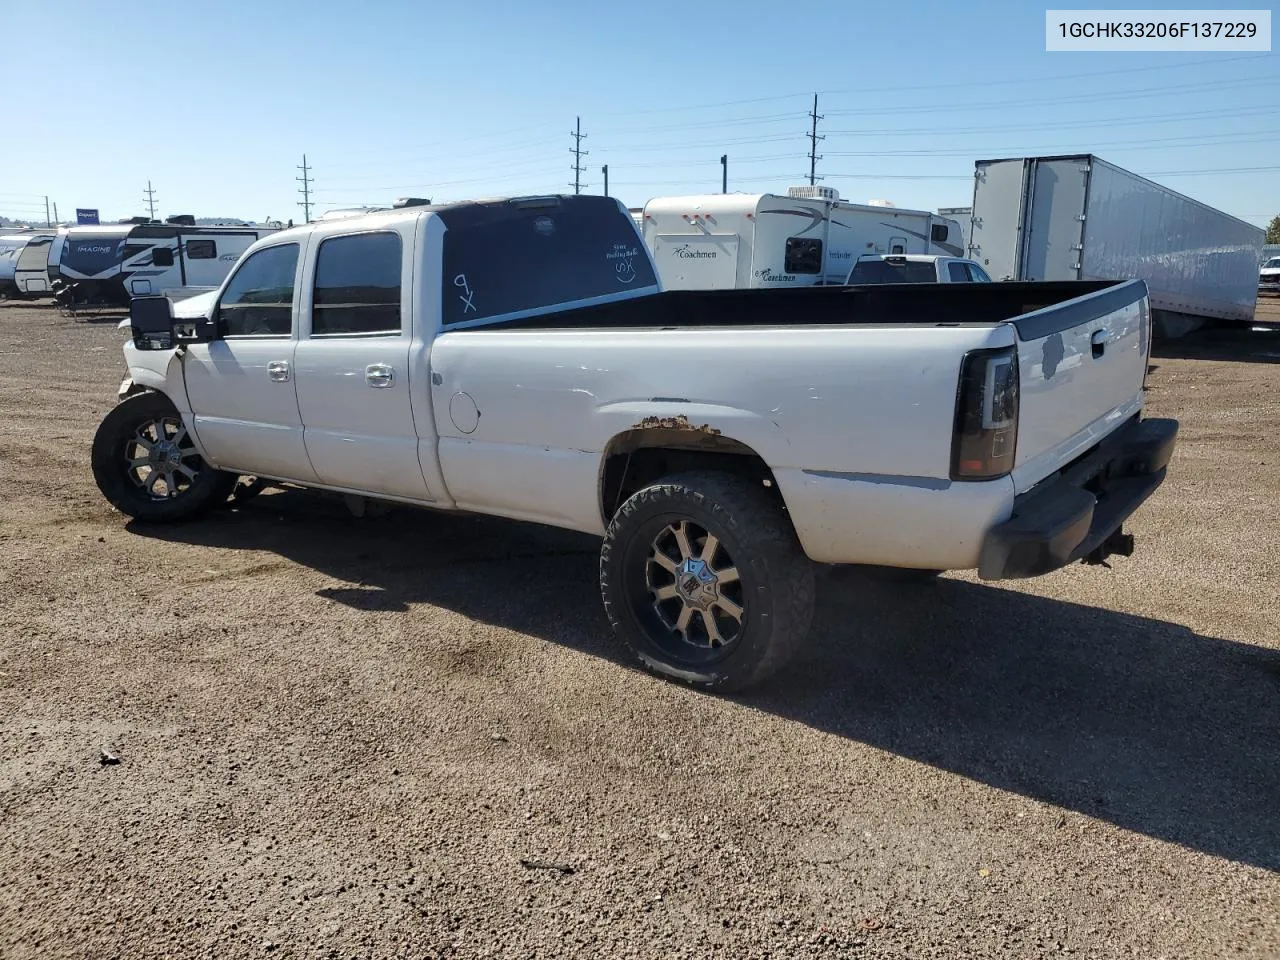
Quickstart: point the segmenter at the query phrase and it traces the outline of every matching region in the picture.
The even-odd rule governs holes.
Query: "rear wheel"
[[[744,689],[764,680],[787,661],[807,635],[814,606],[814,573],[781,506],[751,481],[727,474],[699,472],[672,477],[639,491],[624,503],[610,524],[601,552],[600,577],[605,610],[618,637],[646,668],[658,674],[709,689],[730,692]]]
[[[92,469],[99,489],[112,505],[130,517],[149,522],[171,522],[195,516],[225,501],[236,483],[236,476],[209,467],[198,454],[177,410],[163,394],[148,392],[126,398],[105,416],[93,440]]]

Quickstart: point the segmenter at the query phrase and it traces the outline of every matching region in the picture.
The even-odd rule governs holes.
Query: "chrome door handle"
[[[288,361],[272,361],[267,364],[267,370],[270,380],[277,382],[288,382],[290,379],[290,370]]]
[[[394,382],[394,370],[390,365],[381,363],[367,365],[365,372],[366,383],[371,387],[380,388],[386,388],[392,386]]]
[[[1107,333],[1104,329],[1095,330],[1091,337],[1091,350],[1093,358],[1099,358],[1104,355],[1107,338]]]

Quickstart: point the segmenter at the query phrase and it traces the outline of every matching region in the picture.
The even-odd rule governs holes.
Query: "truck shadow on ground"
[[[854,575],[822,580],[818,614],[810,642],[795,663],[765,689],[727,701],[737,708],[762,710],[990,785],[1229,860],[1280,872],[1280,652],[1201,635],[1175,624],[948,578],[927,586],[893,585]],[[598,539],[487,518],[445,516],[405,509],[379,519],[351,518],[336,500],[312,492],[273,492],[202,522],[166,527],[130,526],[136,534],[216,548],[269,551],[351,585],[317,590],[321,597],[356,609],[394,611],[428,603],[624,665],[600,610],[596,581]]]
[[[1265,363],[1280,363],[1280,322],[1262,329],[1246,327],[1208,327],[1179,338],[1170,340],[1156,340],[1152,345],[1152,359],[1178,359]]]

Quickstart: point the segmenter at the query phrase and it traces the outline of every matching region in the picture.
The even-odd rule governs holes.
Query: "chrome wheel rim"
[[[143,421],[126,441],[123,454],[126,474],[132,483],[151,499],[163,501],[173,499],[188,491],[197,479],[201,464],[198,454],[190,437],[179,417],[164,417]]]
[[[744,619],[744,603],[739,572],[724,545],[709,531],[690,521],[682,520],[665,525],[652,540],[645,566],[645,582],[651,606],[660,624],[683,644],[704,651],[721,651],[735,643],[742,634]]]

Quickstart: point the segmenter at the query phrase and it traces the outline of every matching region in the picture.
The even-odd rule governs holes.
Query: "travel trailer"
[[[170,294],[177,289],[191,294],[218,287],[243,252],[254,242],[280,228],[259,226],[196,226],[191,216],[174,216],[163,223],[152,221],[60,228],[47,264],[49,279],[76,285],[76,302],[127,306],[133,296]]]
[[[840,200],[836,189],[819,186],[790,187],[787,194],[717,194],[655,198],[646,204],[639,218],[644,241],[658,268],[663,289],[764,288],[844,283],[856,258],[865,254],[927,254],[963,257],[964,253],[960,223],[930,212],[897,208],[887,204],[856,204]]]
[[[50,249],[56,235],[51,231],[11,235],[0,240],[0,296],[11,296],[21,298],[48,296],[52,291],[48,272]]]
[[[30,232],[0,236],[0,297],[27,297],[45,295],[49,293],[48,260],[50,245],[54,237],[53,233]]]

